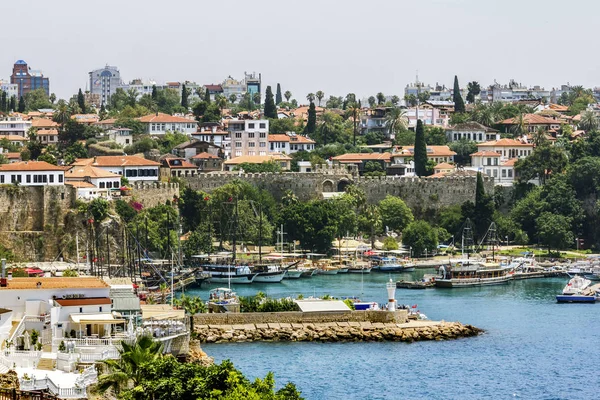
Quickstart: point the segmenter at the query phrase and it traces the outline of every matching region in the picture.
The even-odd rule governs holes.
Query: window
[[[104,189],[105,187],[105,182],[100,182],[99,184],[99,188]]]
[[[26,183],[31,183],[31,175],[27,174],[29,175],[26,175]]]
[[[235,148],[236,146],[236,148],[240,148],[242,147],[242,143],[241,141],[237,141],[236,144]]]
[[[498,170],[496,169],[494,169],[493,174],[494,178],[497,178],[498,176]]]
[[[4,184],[5,182],[5,177],[4,175],[0,175],[0,183]]]
[[[511,178],[513,177],[513,171],[512,169],[508,169],[508,177]]]
[[[266,142],[260,142],[259,145],[259,147],[263,148],[266,147]]]
[[[253,132],[249,132],[248,134],[248,138],[253,139],[255,137],[255,133]]]
[[[506,170],[504,169],[502,169],[502,178],[506,178]]]
[[[254,148],[256,143],[254,142],[249,142],[248,145],[248,147],[253,148]]]
[[[248,129],[253,129],[255,128],[255,124],[253,123],[249,123],[248,125]]]
[[[260,129],[266,129],[266,123],[260,123],[259,126]]]
[[[61,183],[63,182],[63,175],[61,174],[59,174],[58,178],[58,182]]]
[[[238,139],[242,138],[242,133],[240,132],[236,132],[235,134],[235,138]]]
[[[266,138],[266,133],[264,132],[260,132],[259,135],[260,138]]]
[[[49,176],[49,183],[54,183],[54,176],[55,175],[51,174]]]
[[[81,313],[83,313],[83,309],[81,306],[79,309],[80,314]]]

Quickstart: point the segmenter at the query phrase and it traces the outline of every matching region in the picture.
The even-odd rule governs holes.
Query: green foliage
[[[67,122],[60,127],[59,132],[58,138],[60,143],[63,148],[69,147],[79,140],[84,140],[87,138],[85,125],[79,123],[73,119],[69,119]]]
[[[64,352],[66,351],[66,347],[64,341],[61,341],[59,345],[58,350],[60,352]]]
[[[40,109],[53,108],[53,106],[50,101],[49,97],[46,93],[45,89],[39,88],[40,89],[33,90],[27,93],[24,98],[22,96],[23,101],[26,106],[26,111],[36,111]],[[19,112],[25,112],[21,110],[21,100],[19,100]]]
[[[425,142],[429,145],[447,145],[447,137],[444,128],[439,127],[435,126],[425,126],[424,131],[425,138]]]
[[[237,170],[242,170],[247,173],[272,173],[281,172],[282,168],[280,164],[274,161],[267,161],[259,164],[253,163],[243,163],[234,169]]]
[[[277,119],[277,110],[273,96],[271,86],[267,86],[265,94],[264,115],[267,118],[273,119]]]
[[[474,103],[475,101],[476,96],[480,94],[481,90],[480,85],[477,81],[471,81],[473,82],[469,82],[467,86],[468,92],[466,99],[468,103]]]
[[[298,311],[298,307],[294,301],[288,298],[276,299],[269,298],[263,295],[265,294],[259,292],[259,294],[255,296],[243,296],[239,298],[241,310],[243,312],[279,312]]]
[[[372,131],[363,136],[367,144],[367,145],[371,145],[380,144],[384,142],[385,137],[383,133],[378,131]]]
[[[399,198],[389,195],[387,195],[383,200],[379,202],[379,213],[380,213],[383,226],[398,232],[402,232],[408,224],[410,224],[414,219],[412,212],[405,202]]]
[[[454,82],[453,95],[454,107],[455,113],[464,113],[465,111],[465,106],[464,101],[461,94],[457,76],[455,74]]]
[[[136,141],[131,145],[124,148],[124,152],[127,154],[131,154],[144,153],[158,147],[157,142],[147,136]]]
[[[543,212],[536,220],[536,228],[541,244],[547,246],[549,251],[553,249],[560,249],[568,247],[572,245],[575,239],[575,237],[569,228],[572,222],[566,217],[562,215],[558,215],[548,212]]]
[[[100,223],[108,217],[108,213],[110,206],[107,200],[100,198],[96,198],[89,203],[88,209],[91,214],[96,222]]]
[[[276,94],[275,100],[275,104],[278,105],[282,102],[282,95],[280,83],[277,83]]]
[[[27,149],[28,154],[24,155],[25,157],[29,157],[29,159],[37,160],[42,153],[44,147],[38,138],[36,131],[33,127],[29,132],[29,141],[26,146],[26,151]],[[21,156],[23,157],[23,152]],[[27,159],[23,159],[24,161]]]
[[[466,165],[470,165],[471,159],[471,154],[477,152],[477,147],[476,142],[465,139],[461,139],[451,143],[449,148],[453,151],[457,153],[454,157],[455,164],[463,166]]]
[[[38,343],[39,335],[39,331],[38,331],[34,329],[31,332],[31,345],[34,346]]]
[[[463,218],[461,212],[461,206],[457,204],[458,205],[454,205],[442,208],[439,212],[438,219],[437,217],[438,226],[453,234],[457,234],[463,222]]]
[[[70,269],[66,269],[62,274],[63,277],[78,277],[78,274],[76,270]]]
[[[355,310],[355,307],[354,302],[350,299],[346,299],[342,301],[352,310]]]
[[[316,110],[314,102],[311,102],[308,111],[308,119],[307,124],[304,129],[304,133],[307,135],[311,135],[315,132],[317,119]]]
[[[123,200],[119,199],[115,201],[114,200],[115,210],[120,217],[127,223],[133,220],[137,214],[137,212],[131,204]]]
[[[210,253],[212,250],[212,238],[210,233],[207,228],[201,227],[203,228],[198,228],[190,234],[186,241],[183,244],[183,252],[187,259],[193,255]]]
[[[383,173],[385,176],[385,172],[382,165],[379,162],[375,161],[367,161],[365,164],[364,171],[366,176],[369,173]]]
[[[413,254],[417,256],[425,254],[425,248],[430,253],[437,248],[438,242],[437,231],[425,221],[421,220],[419,221],[411,222],[403,232],[402,238],[402,242],[404,246],[412,247]]]
[[[417,123],[415,139],[414,154],[415,174],[418,176],[426,176],[427,174],[426,166],[428,161],[427,154],[426,144],[425,140],[423,124],[421,120],[418,120]]]
[[[392,250],[397,250],[399,247],[397,241],[392,237],[386,237],[383,242],[383,250],[389,251]]]
[[[274,134],[289,132],[294,132],[299,128],[295,124],[295,120],[292,118],[283,118],[281,119],[273,119],[269,120],[269,133]]]
[[[550,176],[563,173],[567,165],[568,160],[564,150],[559,147],[546,144],[535,148],[531,155],[527,157],[518,160],[515,164],[515,170],[520,180],[526,182],[533,179],[539,179],[542,186]]]
[[[77,99],[78,104],[81,110],[82,114],[86,114],[87,108],[85,103],[85,99],[82,91],[81,88],[80,88],[78,92]]]
[[[24,268],[12,268],[12,270],[11,272],[13,277],[28,277],[28,275]]]
[[[415,144],[415,141],[416,137],[415,132],[414,132],[410,130],[404,130],[397,133],[394,140],[394,144],[395,144],[399,146],[411,146]]]
[[[172,206],[164,204],[150,208],[146,208],[137,213],[137,214],[129,224],[131,230],[135,232],[139,229],[143,231],[145,236],[146,225],[148,228],[148,250],[159,255],[161,258],[170,255],[169,242],[173,247],[177,240],[176,222],[178,219],[177,211]]]
[[[171,153],[172,149],[176,146],[183,143],[189,141],[189,137],[185,134],[180,132],[167,132],[159,139],[158,143],[161,154],[167,153]]]

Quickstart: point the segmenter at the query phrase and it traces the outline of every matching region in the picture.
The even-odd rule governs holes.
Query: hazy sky
[[[290,90],[299,101],[304,100],[307,93],[322,90],[329,96],[353,92],[361,97],[379,93],[402,95],[406,84],[414,81],[417,69],[421,82],[451,84],[456,73],[462,85],[473,79],[486,86],[495,80],[504,84],[511,78],[528,85],[538,84],[550,88],[569,82],[589,87],[600,85],[597,20],[600,10],[600,2],[593,0],[441,0],[318,1],[230,0],[99,0],[20,0],[3,3],[0,56],[1,78],[9,79],[14,61],[24,59],[34,69],[42,69],[50,79],[51,91],[64,98],[86,86],[89,71],[107,64],[119,66],[123,81],[135,78],[152,79],[158,82],[191,80],[203,84],[220,82],[229,75],[241,79],[245,71],[262,72],[263,86],[281,83],[283,91]]]

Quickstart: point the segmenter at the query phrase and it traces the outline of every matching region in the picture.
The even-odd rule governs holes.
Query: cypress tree
[[[0,99],[0,103],[1,111],[4,112],[8,112],[8,106],[7,93],[3,91]]]
[[[277,85],[275,101],[275,104],[278,105],[282,102],[282,98],[281,87],[279,83]]]
[[[156,85],[153,85],[152,88],[152,95],[151,93],[152,100],[156,102],[157,100],[158,94]]]
[[[208,104],[212,103],[211,102],[210,95],[210,93],[207,87],[205,90],[205,96],[204,101]]]
[[[267,86],[265,96],[264,111],[264,115],[266,118],[277,119],[277,112],[272,91],[271,86]]]
[[[79,89],[77,97],[77,101],[79,106],[81,110],[81,113],[85,115],[86,111],[85,99],[81,89]]]
[[[14,96],[11,96],[9,109],[13,112],[16,111],[16,96],[12,95]]]
[[[316,110],[314,102],[311,102],[309,107],[308,114],[308,119],[307,124],[305,127],[304,132],[306,135],[310,135],[314,133],[316,130]]]
[[[427,151],[424,132],[423,122],[419,119],[417,122],[415,139],[414,152],[414,156],[415,174],[418,176],[426,176],[426,166],[428,161],[427,156]]]
[[[188,95],[187,90],[185,84],[183,84],[182,87],[182,93],[181,106],[186,109],[186,112],[188,109]]]
[[[22,95],[19,100],[18,107],[18,112],[23,113],[25,112],[26,108],[25,101]]]
[[[482,201],[484,201],[485,197],[485,191],[481,172],[478,172],[477,175],[476,185],[475,202],[475,207],[481,207]]]
[[[454,105],[455,109],[454,108],[455,113],[464,113],[465,111],[465,105],[460,92],[460,89],[457,76],[455,75],[454,81],[453,96]]]

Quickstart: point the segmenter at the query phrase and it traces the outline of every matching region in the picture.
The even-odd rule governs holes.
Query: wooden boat
[[[494,263],[466,263],[453,266],[443,266],[439,267],[439,277],[435,279],[435,286],[442,288],[462,288],[469,287],[486,286],[504,284],[512,280],[512,275],[508,272],[513,271],[511,267],[504,266]]]

